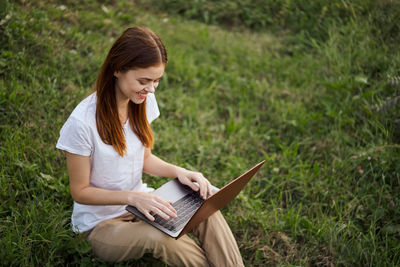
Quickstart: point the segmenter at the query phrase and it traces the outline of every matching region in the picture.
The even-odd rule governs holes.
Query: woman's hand
[[[212,194],[212,187],[210,183],[201,173],[197,172],[190,171],[180,167],[173,165],[162,160],[152,154],[150,149],[146,148],[144,158],[144,163],[143,170],[145,173],[157,176],[172,177],[177,177],[182,184],[189,186],[192,190],[196,191],[200,190],[200,195],[206,200],[207,196]]]
[[[212,188],[210,182],[204,177],[202,173],[198,172],[190,171],[183,168],[178,167],[177,173],[177,177],[182,184],[189,186],[192,190],[197,191],[200,189],[200,194],[204,200],[205,199],[206,199],[208,195],[212,195]],[[197,184],[193,183],[196,182]]]
[[[170,220],[170,217],[177,218],[177,212],[172,206],[170,202],[166,201],[159,197],[151,193],[131,191],[128,197],[128,204],[134,206],[151,221],[153,221],[156,219],[152,216],[156,214],[166,220]]]

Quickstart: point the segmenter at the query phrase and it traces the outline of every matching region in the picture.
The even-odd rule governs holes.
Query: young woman
[[[114,43],[99,73],[96,83],[96,91],[80,103],[74,110],[60,131],[57,148],[66,151],[71,193],[74,203],[72,218],[73,231],[83,233],[92,246],[95,255],[107,261],[117,262],[130,259],[137,259],[148,253],[172,266],[243,266],[241,255],[230,229],[219,211],[200,224],[193,232],[199,241],[200,245],[186,235],[177,240],[170,237],[125,211],[125,205],[136,206],[149,220],[154,220],[153,214],[157,214],[165,219],[174,218],[178,215],[170,203],[150,193],[152,189],[142,182],[142,172],[158,176],[177,177],[181,183],[189,186],[194,190],[200,190],[200,195],[204,197],[211,192],[211,184],[201,173],[190,171],[163,161],[150,152],[153,145],[153,136],[150,123],[160,115],[154,94],[167,64],[167,55],[164,45],[155,33],[145,27],[134,27],[126,30]]]

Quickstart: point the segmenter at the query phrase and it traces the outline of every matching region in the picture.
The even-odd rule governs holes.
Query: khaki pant
[[[91,243],[94,254],[105,261],[116,262],[132,259],[139,259],[146,253],[152,253],[153,257],[161,260],[171,266],[244,266],[238,247],[230,229],[221,213],[218,211],[201,223],[193,230],[193,234],[198,238],[201,246],[197,245],[196,242],[186,235],[183,236],[177,240],[168,236],[145,222],[138,220],[133,214],[128,213],[116,218],[103,221],[85,235],[87,240]]]

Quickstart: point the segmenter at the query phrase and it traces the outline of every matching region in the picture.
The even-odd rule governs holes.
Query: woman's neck
[[[129,100],[130,102],[129,98],[121,98],[117,93],[116,96],[116,101],[119,118],[122,124],[125,124],[128,118]]]
[[[126,108],[122,110],[123,109],[118,109],[118,113],[121,124],[125,124],[128,118],[128,107],[126,107]]]

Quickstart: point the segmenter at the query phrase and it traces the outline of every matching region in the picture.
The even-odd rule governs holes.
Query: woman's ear
[[[115,71],[114,73],[114,77],[119,78],[120,72],[119,71]]]

